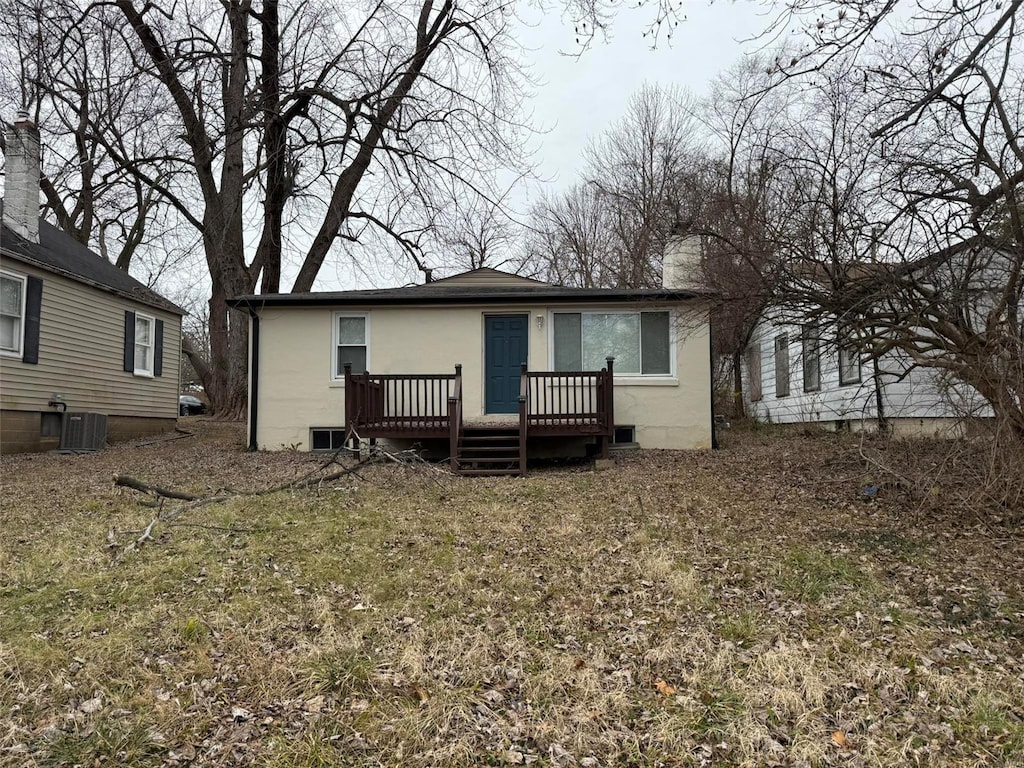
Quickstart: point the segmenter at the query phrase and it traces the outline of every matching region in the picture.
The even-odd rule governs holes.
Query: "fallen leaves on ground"
[[[106,552],[108,531],[122,537],[145,526],[153,512],[108,481],[116,472],[205,496],[230,488],[273,487],[315,471],[323,458],[294,452],[245,453],[239,426],[194,418],[196,437],[160,444],[124,443],[92,456],[3,456],[0,569],[0,765],[304,765],[785,766],[996,766],[1024,764],[1024,606],[1019,575],[1024,567],[1022,535],[993,517],[921,501],[870,476],[849,436],[730,435],[727,449],[716,453],[646,452],[620,458],[616,467],[598,474],[581,467],[534,471],[526,479],[430,477],[404,467],[373,467],[338,482],[197,509],[114,566]]]

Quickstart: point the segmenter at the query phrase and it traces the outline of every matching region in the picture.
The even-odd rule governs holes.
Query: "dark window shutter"
[[[125,311],[124,355],[124,372],[134,373],[134,349],[135,327],[135,313],[131,311]]]
[[[155,319],[155,326],[154,353],[154,376],[162,376],[163,339],[164,327],[164,322],[159,319]]]
[[[28,276],[27,283],[25,305],[25,314],[23,362],[30,364],[37,364],[39,359],[39,342],[41,319],[41,307],[43,282],[39,277]]]

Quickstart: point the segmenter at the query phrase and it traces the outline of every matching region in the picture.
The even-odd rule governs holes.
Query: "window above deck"
[[[671,313],[667,310],[625,312],[554,312],[552,326],[552,370],[559,371],[599,370],[605,366],[606,357],[615,357],[615,374],[621,376],[639,376],[666,377],[674,374],[674,341],[671,325]]]
[[[369,321],[366,313],[350,313],[334,312],[332,316],[332,378],[339,381],[344,379],[344,365],[351,364],[353,372],[361,373],[369,370]]]

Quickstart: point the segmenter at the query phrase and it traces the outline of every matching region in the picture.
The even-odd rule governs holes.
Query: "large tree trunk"
[[[229,309],[226,302],[230,296],[245,293],[245,290],[227,290],[223,282],[215,278],[209,303],[210,317],[210,362],[208,368],[198,370],[210,401],[212,414],[221,418],[240,419],[244,417],[246,404],[248,348],[248,320],[244,314],[236,310]]]

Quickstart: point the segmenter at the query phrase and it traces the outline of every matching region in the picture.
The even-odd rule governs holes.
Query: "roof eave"
[[[186,310],[165,299],[159,302],[150,300],[70,272],[34,258],[28,255],[0,247],[0,252],[5,257],[62,277],[143,305],[183,316],[189,314]]]
[[[395,306],[456,306],[490,304],[501,305],[641,303],[645,302],[678,303],[712,301],[717,297],[716,293],[708,291],[652,291],[643,293],[594,293],[578,294],[574,293],[527,296],[513,296],[468,294],[456,297],[438,296],[347,297],[329,294],[294,294],[250,295],[235,297],[228,300],[228,305],[237,309],[256,309],[266,307]]]

